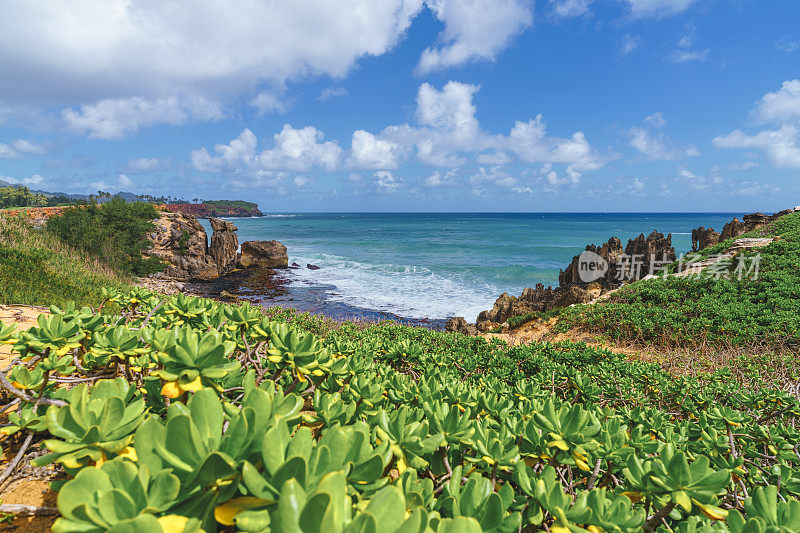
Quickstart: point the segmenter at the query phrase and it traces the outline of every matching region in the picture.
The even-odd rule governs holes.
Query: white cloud
[[[562,18],[568,18],[582,16],[589,12],[589,7],[593,2],[595,0],[552,0],[550,1],[552,12],[555,16]]]
[[[493,60],[498,52],[507,47],[511,39],[533,23],[533,2],[529,0],[426,0],[427,5],[445,26],[444,30],[439,36],[439,46],[427,48],[422,54],[418,67],[418,72],[423,74],[477,60]]]
[[[505,165],[511,163],[513,160],[506,152],[497,151],[493,152],[479,154],[476,158],[476,160],[478,163],[490,165]]]
[[[387,169],[396,168],[397,164],[397,159],[400,154],[400,147],[395,143],[383,139],[379,139],[371,133],[363,130],[356,130],[353,134],[351,144],[351,154],[349,162],[353,167],[363,169]]]
[[[132,186],[133,184],[132,180],[126,175],[124,174],[120,174],[118,178],[118,185],[123,188],[128,188]]]
[[[664,131],[667,121],[662,112],[658,112],[644,118],[647,127],[632,127],[625,132],[630,138],[629,145],[639,152],[645,159],[654,160],[674,160],[701,155],[695,146],[681,147],[674,145]]]
[[[457,169],[452,169],[445,173],[438,170],[433,172],[433,174],[425,178],[424,181],[425,186],[434,188],[437,187],[445,187],[454,185],[454,180],[457,173]]]
[[[145,172],[155,170],[159,168],[162,162],[157,158],[137,158],[129,160],[127,166],[129,170],[140,172]]]
[[[37,155],[44,154],[45,150],[39,145],[30,141],[22,139],[19,139],[9,144],[0,143],[0,159],[16,159],[31,155]]]
[[[796,79],[783,82],[779,90],[765,94],[757,104],[754,113],[760,121],[782,124],[792,122],[800,122],[800,79]]]
[[[590,146],[582,132],[576,132],[569,138],[552,138],[546,136],[546,124],[540,114],[534,119],[525,122],[517,121],[508,136],[500,141],[523,161],[534,163],[539,163],[543,162],[568,164],[579,170],[593,170],[601,167],[603,162]]]
[[[71,108],[63,110],[62,116],[69,128],[80,134],[87,134],[90,138],[111,139],[119,139],[144,127],[160,124],[180,125],[195,121],[220,120],[224,115],[220,104],[199,96],[191,97],[173,97],[148,100],[137,97],[101,100],[91,105],[85,105],[76,110]]]
[[[259,114],[262,115],[270,113],[285,113],[289,108],[289,103],[284,99],[274,92],[269,90],[264,90],[259,92],[250,104],[257,109]]]
[[[478,189],[481,186],[492,185],[500,187],[513,188],[517,183],[517,179],[506,172],[503,167],[493,167],[488,170],[484,167],[479,167],[478,172],[469,178],[469,184]]]
[[[625,0],[630,7],[630,13],[633,18],[658,18],[677,14],[683,12],[696,2],[696,0]]]
[[[243,172],[255,174],[259,171],[279,171],[283,170],[304,171],[317,166],[331,171],[338,166],[342,150],[336,143],[324,140],[324,134],[311,125],[297,130],[287,123],[281,131],[273,136],[274,147],[256,153],[257,139],[254,133],[248,129],[243,130],[238,137],[226,144],[216,144],[214,148],[216,155],[211,155],[204,147],[191,152],[192,164],[196,170],[206,172],[223,172],[236,173]]]
[[[714,176],[710,178],[696,174],[686,169],[681,169],[674,181],[680,185],[683,188],[696,191],[706,190],[712,188],[710,187],[721,185],[724,181],[718,176]]]
[[[304,176],[296,176],[293,180],[294,185],[299,189],[303,189],[307,187],[310,182],[309,178],[308,178]]]
[[[375,182],[380,192],[394,192],[400,188],[403,182],[402,178],[394,176],[390,171],[379,171],[374,174],[376,179]]]
[[[772,165],[781,168],[800,168],[800,128],[796,125],[787,124],[776,130],[765,130],[753,135],[749,135],[738,129],[727,135],[715,137],[712,142],[716,146],[721,148],[758,149],[762,150]]]
[[[348,94],[348,92],[345,88],[341,87],[334,87],[336,88],[329,87],[322,90],[316,99],[320,101],[325,101],[327,100],[344,96]]]
[[[767,159],[773,166],[781,168],[800,168],[800,80],[790,80],[784,82],[779,90],[765,94],[757,103],[751,114],[760,122],[771,123],[780,127],[765,130],[749,135],[738,128],[729,134],[715,137],[712,142],[716,147],[738,149],[757,149],[763,151]]]
[[[3,18],[14,21],[0,35],[0,69],[5,73],[0,82],[0,93],[16,99],[33,98],[61,101],[66,96],[95,100],[137,95],[149,98],[182,92],[194,93],[202,87],[211,92],[254,89],[262,81],[278,83],[304,75],[343,76],[361,56],[382,54],[393,48],[422,8],[421,0],[310,0],[303,2],[243,2],[232,4],[210,0],[155,2],[120,0],[85,0],[69,2],[54,0],[36,0],[6,4]],[[63,84],[64,76],[69,75],[70,85]]]

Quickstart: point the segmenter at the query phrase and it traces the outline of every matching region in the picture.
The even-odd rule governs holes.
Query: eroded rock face
[[[237,254],[239,246],[236,232],[239,229],[231,222],[215,218],[210,218],[209,221],[214,232],[210,240],[209,253],[218,267],[220,275],[225,274],[231,271],[235,268],[237,261]]]
[[[713,228],[700,227],[692,230],[692,247],[693,251],[698,251],[707,247],[717,245],[720,240],[720,233],[716,232]]]
[[[461,333],[465,335],[474,336],[478,334],[478,329],[473,325],[468,323],[464,317],[455,317],[447,320],[445,327],[446,331]]]
[[[274,268],[288,268],[288,255],[286,246],[275,240],[270,241],[246,241],[241,244],[241,254],[238,260],[238,266],[242,268],[256,267],[273,269]]]
[[[724,225],[722,232],[718,236],[717,240],[710,239],[703,241],[700,237],[705,232],[712,232],[716,234],[713,229],[698,228],[692,231],[693,250],[697,251],[724,241],[730,238],[734,238],[751,231],[758,229],[775,220],[785,215],[799,210],[796,208],[792,209],[788,209],[769,215],[762,213],[756,213],[744,215],[742,221],[735,217],[732,221]],[[695,240],[697,240],[697,244],[695,247]],[[698,239],[694,239],[697,234]]]
[[[213,258],[207,254],[207,236],[203,227],[194,216],[170,212],[162,212],[158,219],[154,221],[156,229],[147,236],[153,244],[147,254],[158,258],[168,266],[162,273],[172,279],[181,280],[190,280],[195,279],[206,280],[213,279],[219,276],[219,269]]]
[[[513,317],[543,312],[576,304],[588,303],[598,298],[605,292],[618,287],[623,283],[642,278],[675,260],[676,256],[671,240],[671,234],[665,236],[661,233],[655,231],[646,237],[642,234],[628,242],[623,249],[620,239],[614,237],[599,247],[592,245],[587,246],[586,250],[598,255],[606,262],[608,268],[598,279],[585,281],[581,279],[579,268],[579,256],[574,256],[570,264],[559,275],[559,286],[555,288],[538,284],[533,288],[525,288],[519,298],[503,293],[496,301],[491,309],[480,313],[476,322],[477,329],[484,332],[494,328]],[[623,256],[634,257],[634,260],[621,261]]]

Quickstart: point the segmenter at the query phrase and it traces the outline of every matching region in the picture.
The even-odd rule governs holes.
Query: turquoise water
[[[654,230],[673,234],[673,243],[678,254],[691,248],[691,229],[701,226],[721,229],[735,214],[457,214],[453,213],[439,214],[273,214],[258,218],[232,219],[239,229],[239,241],[277,239],[288,247],[290,260],[304,267],[292,271],[292,283],[298,285],[321,284],[326,286],[325,299],[359,309],[391,313],[402,317],[440,319],[458,315],[474,321],[479,311],[489,308],[501,292],[519,295],[524,287],[538,284],[557,285],[559,271],[588,244],[601,244],[613,236],[621,237],[624,246],[628,239]],[[305,269],[307,262],[319,266],[319,270]]]

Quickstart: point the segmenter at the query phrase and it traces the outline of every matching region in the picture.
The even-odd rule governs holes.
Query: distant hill
[[[224,217],[242,217],[263,216],[262,212],[258,208],[258,204],[239,200],[218,200],[216,201],[207,201],[197,204],[182,203],[178,204],[166,204],[166,208],[171,211],[194,215],[199,218]]]

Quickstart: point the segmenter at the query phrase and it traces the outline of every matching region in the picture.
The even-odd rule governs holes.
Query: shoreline
[[[283,269],[239,269],[213,280],[204,281],[199,280],[180,283],[185,292],[194,295],[209,298],[228,303],[239,301],[246,301],[264,308],[277,307],[287,308],[338,321],[360,321],[377,322],[388,320],[407,326],[422,327],[432,330],[443,330],[447,319],[439,319],[406,317],[387,311],[359,307],[332,300],[328,296],[337,288],[333,285],[314,282],[297,277],[293,271],[301,267],[291,267]],[[155,280],[157,284],[175,284],[168,280]]]

